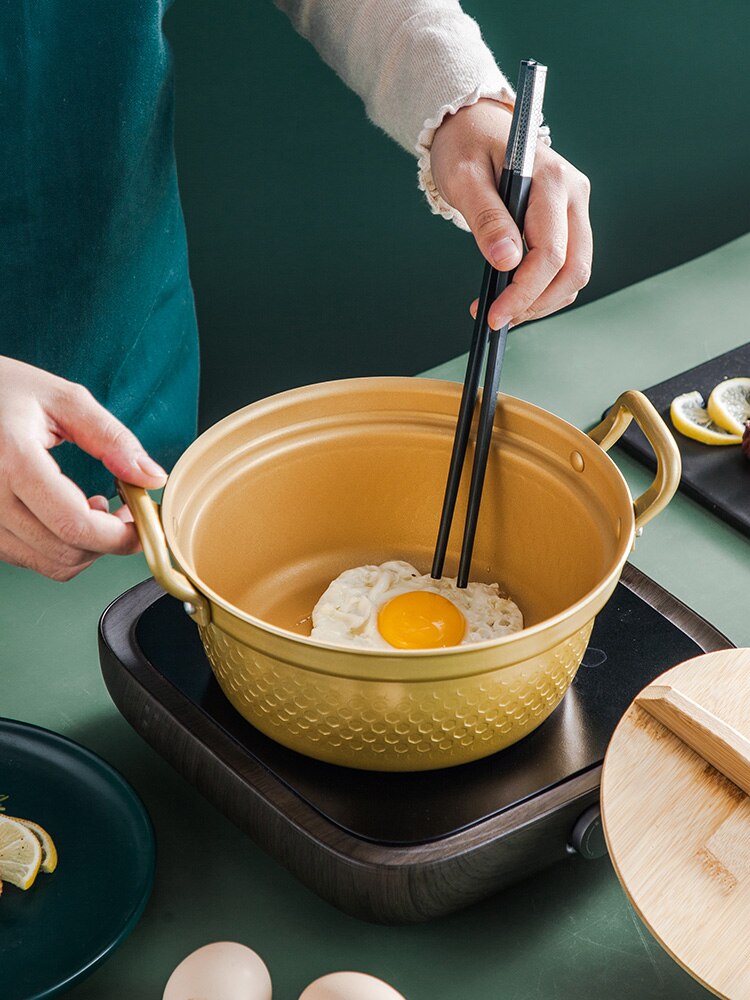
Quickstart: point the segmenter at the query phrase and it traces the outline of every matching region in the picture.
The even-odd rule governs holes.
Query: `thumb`
[[[521,262],[523,252],[521,236],[513,220],[498,194],[493,171],[488,163],[486,169],[472,173],[462,186],[458,197],[454,197],[454,207],[460,211],[469,226],[484,257],[498,270],[509,272]]]
[[[90,392],[81,385],[70,383],[56,399],[55,412],[51,414],[64,438],[74,443],[87,453],[100,460],[113,475],[127,482],[150,489],[158,488],[164,485],[167,474],[146,452],[135,435],[94,399]]]

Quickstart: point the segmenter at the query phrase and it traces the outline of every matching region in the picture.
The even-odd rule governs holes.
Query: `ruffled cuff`
[[[494,99],[512,112],[516,97],[510,88],[484,85],[480,85],[464,98],[442,106],[436,116],[425,121],[417,141],[416,148],[418,155],[418,186],[425,193],[431,212],[453,222],[460,228],[466,231],[471,230],[461,213],[448,204],[436,188],[431,169],[431,148],[436,131],[448,115],[452,115],[462,108],[476,104],[481,99]],[[548,125],[542,125],[539,130],[539,140],[548,147],[552,144]]]

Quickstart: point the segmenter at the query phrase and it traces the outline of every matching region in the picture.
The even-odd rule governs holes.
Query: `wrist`
[[[441,132],[438,146],[447,146],[446,135],[456,132],[456,117],[459,112],[474,108],[480,103],[482,112],[488,113],[486,107],[504,110],[503,120],[507,120],[506,140],[512,118],[514,95],[504,78],[500,75],[498,81],[488,80],[463,97],[442,106],[434,116],[426,120],[416,145],[418,156],[418,186],[424,192],[431,211],[454,223],[459,228],[469,232],[469,227],[462,215],[443,198],[433,177],[432,168],[433,147],[436,135]],[[458,119],[459,124],[468,122],[466,118]],[[471,134],[472,129],[460,129]]]

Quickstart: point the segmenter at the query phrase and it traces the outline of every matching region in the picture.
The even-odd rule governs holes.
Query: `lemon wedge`
[[[40,868],[42,857],[42,849],[39,841],[33,832],[21,823],[4,815],[0,815],[0,878],[25,890],[32,885]]]
[[[52,838],[44,828],[32,821],[17,817],[7,817],[28,828],[36,837],[40,844],[42,851],[41,870],[46,873],[51,873],[57,868],[58,858],[56,847]]]
[[[732,433],[715,423],[705,407],[704,399],[699,391],[695,390],[676,397],[671,403],[670,412],[672,423],[678,431],[688,437],[709,445],[724,445],[741,444],[742,436]]]
[[[742,435],[744,431],[745,422],[750,419],[750,377],[737,377],[722,381],[713,389],[709,397],[707,408],[708,415],[718,425],[733,434]]]

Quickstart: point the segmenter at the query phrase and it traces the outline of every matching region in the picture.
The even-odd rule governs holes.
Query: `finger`
[[[166,479],[166,472],[148,456],[135,435],[94,399],[87,389],[74,383],[64,383],[59,396],[55,400],[51,415],[65,439],[72,442],[94,457],[100,460],[113,475],[135,485],[151,489],[163,486]]]
[[[489,157],[481,162],[472,161],[457,169],[451,191],[451,203],[465,218],[484,257],[498,270],[507,271],[517,266],[522,257],[523,247],[520,233],[498,193],[493,166]]]
[[[109,512],[109,502],[104,496],[96,496],[89,499],[89,506],[95,510],[101,510],[105,512]],[[128,507],[124,504],[111,513],[118,518],[124,523],[133,523],[134,519]]]
[[[91,561],[71,566],[61,565],[45,557],[19,539],[6,529],[0,526],[0,560],[19,567],[30,569],[59,582],[68,581],[90,565]]]
[[[477,298],[471,303],[469,311],[473,319],[476,319],[479,303],[479,299]]]
[[[89,563],[96,557],[95,553],[67,544],[40,522],[16,496],[12,494],[4,498],[2,505],[2,527],[13,535],[43,558],[49,563],[71,567]]]
[[[55,535],[69,545],[97,553],[129,554],[138,550],[138,539],[133,525],[123,523],[119,518],[99,510],[92,510],[83,492],[70,480],[64,476],[50,454],[41,445],[27,450],[24,458],[23,473],[10,482],[15,494],[38,519]]]
[[[593,237],[586,205],[578,202],[571,202],[568,213],[568,246],[565,264],[554,279],[533,305],[533,314],[527,312],[516,318],[516,325],[531,319],[545,316],[573,303],[579,292],[590,280],[593,249]]]
[[[517,324],[517,317],[531,310],[537,299],[552,281],[565,263],[568,238],[567,205],[568,201],[564,187],[541,185],[535,190],[533,183],[525,222],[525,235],[529,251],[515,273],[512,281],[489,309],[489,323],[493,329],[498,329],[512,321]]]
[[[100,510],[105,512],[109,512],[109,501],[103,496],[90,497],[88,502],[91,509]],[[127,505],[124,504],[111,513],[124,523],[133,523],[134,519]]]
[[[134,519],[130,510],[127,505],[123,505],[113,512],[113,516],[118,517],[123,523],[130,524],[134,523]]]

